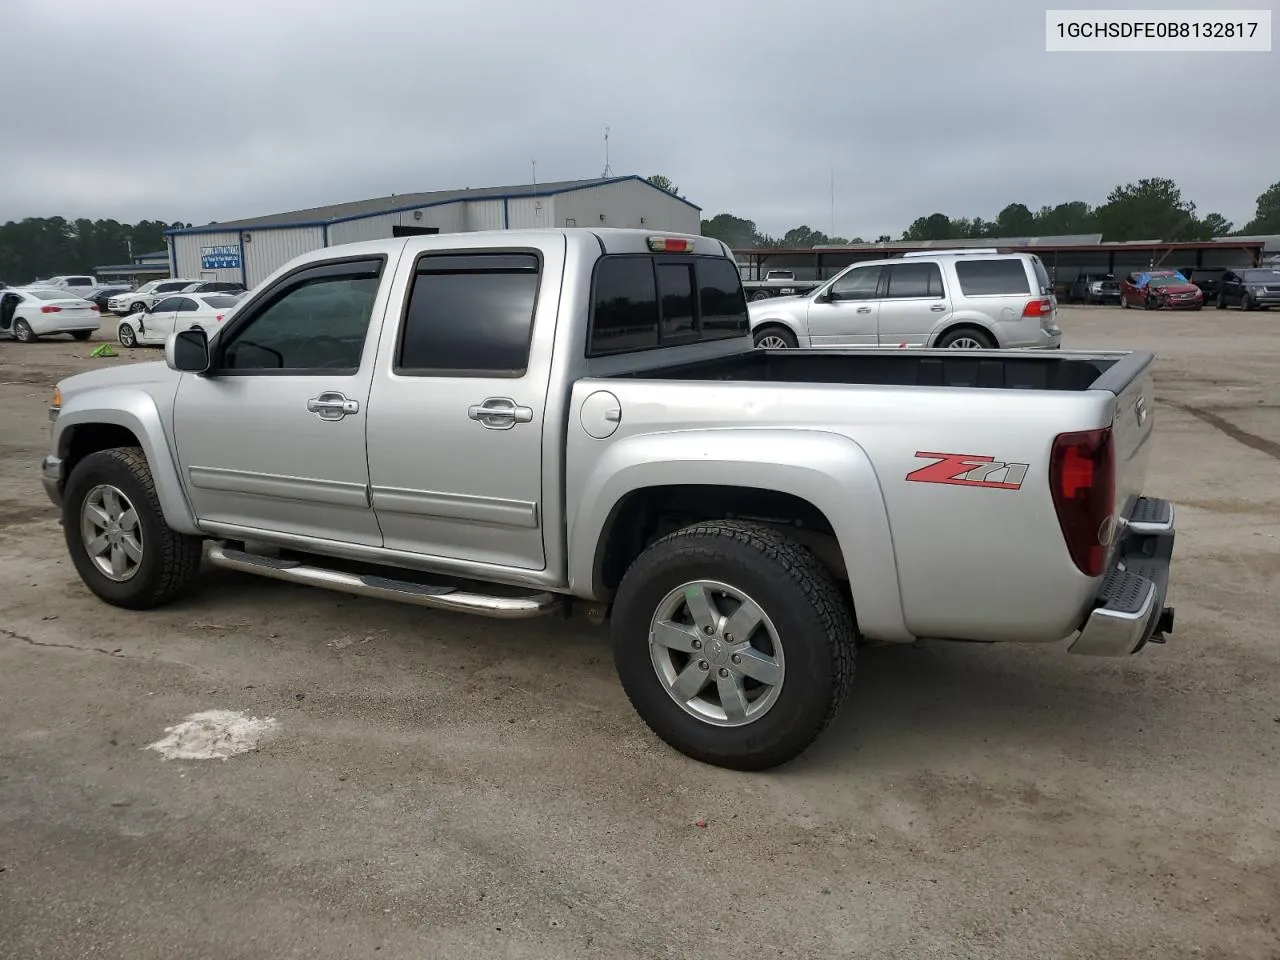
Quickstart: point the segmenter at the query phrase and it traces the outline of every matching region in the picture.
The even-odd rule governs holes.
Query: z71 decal
[[[916,452],[915,457],[930,459],[935,462],[908,473],[905,480],[917,482],[962,485],[976,487],[1013,490],[1020,489],[1029,468],[1029,464],[1000,462],[988,456],[929,452]]]

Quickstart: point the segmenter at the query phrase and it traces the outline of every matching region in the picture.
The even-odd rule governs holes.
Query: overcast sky
[[[596,177],[604,171],[603,127],[610,125],[613,173],[667,174],[706,215],[730,211],[775,234],[801,223],[832,233],[830,175],[835,176],[835,233],[848,236],[898,235],[915,217],[935,212],[992,218],[1007,203],[1102,202],[1112,186],[1146,176],[1173,177],[1202,214],[1217,210],[1240,226],[1253,215],[1255,197],[1280,175],[1280,54],[1046,54],[1044,8],[1139,6],[1021,0],[790,0],[779,2],[552,0],[219,0],[215,3],[132,0],[2,0],[5,50],[0,100],[0,221],[35,216],[181,220],[198,224],[397,193],[529,182],[535,158],[539,181]],[[1151,6],[1276,8],[1277,0],[1161,2]]]

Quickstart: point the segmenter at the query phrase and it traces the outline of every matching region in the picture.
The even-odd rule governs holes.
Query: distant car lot
[[[1121,662],[1082,661],[1052,649],[935,644],[863,651],[858,692],[829,736],[798,763],[763,776],[742,776],[688,762],[650,737],[620,694],[603,633],[581,623],[478,621],[210,571],[200,592],[182,605],[140,616],[101,605],[78,584],[35,470],[46,439],[50,385],[73,371],[157,358],[149,349],[95,361],[88,351],[115,336],[109,320],[90,342],[0,343],[0,644],[0,941],[8,954],[153,958],[184,956],[422,957],[425,943],[450,956],[648,957],[716,954],[727,932],[775,957],[851,956],[1272,957],[1280,848],[1280,647],[1275,640],[1280,576],[1280,413],[1272,386],[1280,357],[1278,312],[1167,313],[1064,307],[1064,348],[1154,348],[1160,355],[1151,478],[1179,509],[1174,595],[1179,623],[1170,643]],[[145,748],[190,713],[223,708],[278,720],[281,732],[254,752],[219,762],[167,761]],[[744,893],[739,876],[768,877],[766,893]]]

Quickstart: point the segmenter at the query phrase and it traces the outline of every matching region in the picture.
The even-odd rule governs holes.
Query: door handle
[[[481,404],[469,406],[468,417],[479,422],[488,429],[509,430],[517,423],[527,423],[533,420],[533,409],[517,405],[513,399],[502,397],[495,397],[484,400]]]
[[[358,413],[359,405],[356,400],[346,398],[341,392],[329,391],[307,400],[307,411],[317,414],[320,419],[328,421],[338,421],[348,415]]]
[[[872,312],[870,307],[864,306],[857,308],[857,313],[863,314]]]
[[[930,310],[934,312],[944,312],[946,309],[945,305],[936,304],[931,306]]]

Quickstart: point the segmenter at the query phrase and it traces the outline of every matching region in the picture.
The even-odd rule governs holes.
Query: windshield
[[[1155,287],[1162,287],[1170,285],[1181,285],[1187,282],[1180,274],[1173,274],[1171,275],[1164,275],[1152,276],[1149,282],[1150,286]]]
[[[1280,284],[1280,269],[1253,269],[1242,272],[1243,279],[1247,282],[1255,283]]]
[[[148,281],[138,288],[136,292],[139,293],[144,293],[152,291],[159,283],[159,281]]]

